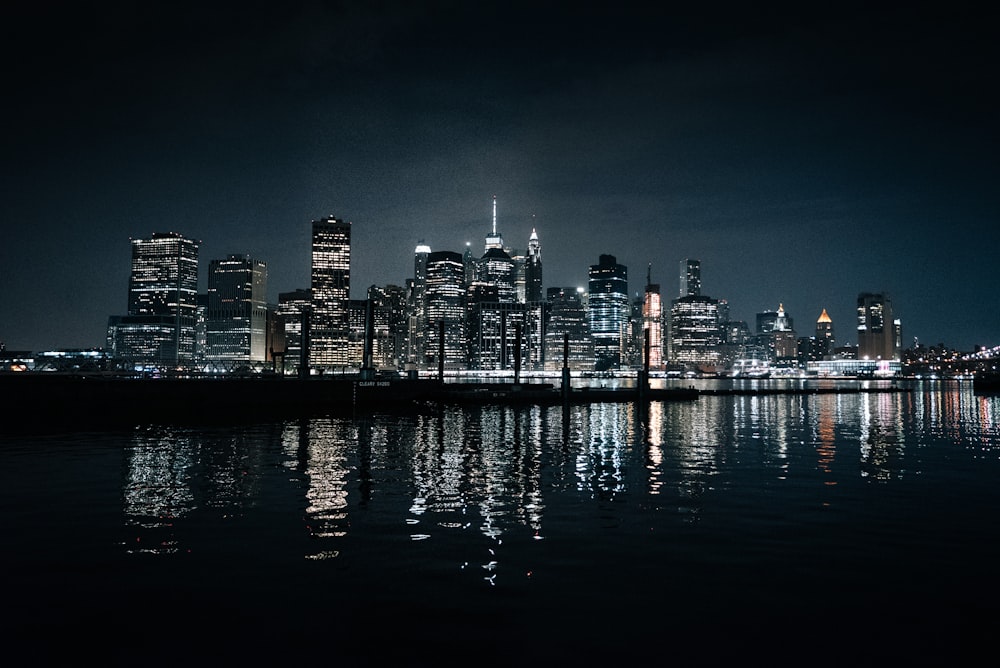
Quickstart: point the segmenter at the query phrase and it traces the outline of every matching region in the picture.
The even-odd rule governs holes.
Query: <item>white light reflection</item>
[[[646,453],[645,466],[648,473],[647,490],[650,495],[658,495],[663,485],[661,469],[664,463],[663,442],[663,424],[664,406],[662,401],[654,401],[649,404],[647,415],[646,444]]]
[[[127,462],[126,481],[123,491],[123,509],[127,524],[136,527],[137,535],[126,544],[126,552],[134,553],[170,554],[178,551],[178,542],[174,534],[174,522],[195,508],[194,495],[188,483],[196,458],[196,445],[186,433],[168,429],[149,428],[136,431]]]
[[[488,407],[447,408],[437,415],[419,418],[413,450],[411,474],[415,489],[409,509],[411,516],[407,523],[421,521],[424,533],[414,535],[422,540],[439,531],[463,531],[473,529],[499,547],[505,529],[514,525],[527,525],[539,536],[545,507],[540,480],[541,462],[548,411],[539,407],[523,408]]]
[[[303,441],[298,450],[305,453],[304,466],[307,483],[306,496],[307,506],[305,510],[310,536],[320,539],[341,538],[347,534],[348,476],[350,471],[349,450],[354,450],[358,435],[356,426],[345,420],[314,419],[298,434]]]
[[[899,477],[902,473],[903,436],[898,393],[888,393],[876,392],[869,394],[862,394],[859,400],[861,405],[860,433],[861,473],[862,477],[882,482]]]
[[[577,455],[576,464],[577,484],[579,491],[587,491],[599,498],[611,498],[627,489],[626,476],[627,446],[634,423],[634,405],[618,403],[597,403],[581,407],[586,417],[586,428],[583,434],[584,441]]]

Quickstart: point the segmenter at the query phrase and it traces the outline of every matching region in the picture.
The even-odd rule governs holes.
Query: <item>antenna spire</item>
[[[492,226],[492,230],[494,235],[496,235],[497,229],[496,203],[496,195],[494,195],[493,198]]]

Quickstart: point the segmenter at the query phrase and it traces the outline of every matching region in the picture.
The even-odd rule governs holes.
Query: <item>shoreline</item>
[[[566,391],[553,383],[473,382],[442,382],[437,379],[394,379],[351,377],[322,377],[296,378],[276,376],[165,378],[139,378],[88,374],[0,373],[4,418],[0,423],[0,432],[30,432],[52,428],[77,430],[156,423],[220,423],[379,412],[424,412],[448,405],[542,406],[663,401],[696,401],[703,396],[907,392],[913,389],[898,383],[868,385],[862,381],[826,386],[813,386],[798,384],[733,382],[725,387],[698,387],[685,381],[686,387],[641,387],[637,384],[622,387],[572,386]]]

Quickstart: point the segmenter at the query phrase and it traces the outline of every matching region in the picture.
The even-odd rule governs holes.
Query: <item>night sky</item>
[[[524,250],[533,226],[539,232],[545,287],[585,286],[588,267],[606,252],[628,266],[630,292],[642,292],[648,271],[667,299],[677,297],[679,260],[700,259],[704,294],[729,301],[732,317],[754,323],[755,313],[784,305],[800,335],[810,335],[823,308],[832,316],[838,343],[856,343],[854,312],[858,292],[888,292],[903,326],[904,346],[940,343],[963,350],[1000,343],[998,236],[997,42],[992,22],[957,3],[881,5],[879,9],[836,2],[739,7],[714,3],[646,6],[502,2],[246,2],[233,5],[183,2],[21,3],[5,8],[0,30],[4,87],[0,265],[0,340],[11,350],[103,347],[108,315],[126,313],[131,238],[172,230],[200,241],[202,290],[209,260],[247,253],[268,263],[270,302],[280,293],[310,286],[310,221],[330,215],[352,222],[352,298],[363,298],[369,285],[402,284],[413,274],[413,249],[422,239],[435,250],[482,252],[496,195],[499,230],[508,245]]]

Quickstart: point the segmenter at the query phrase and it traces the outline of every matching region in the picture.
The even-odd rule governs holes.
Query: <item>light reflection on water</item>
[[[258,616],[245,640],[252,655],[256,644],[285,633],[302,633],[298,648],[339,629],[341,641],[380,624],[388,645],[415,652],[432,641],[483,638],[489,628],[490,651],[524,656],[523,638],[551,637],[552,650],[539,658],[556,662],[570,644],[588,658],[603,647],[612,661],[628,649],[589,643],[595,621],[629,620],[614,627],[616,637],[634,628],[632,648],[650,646],[650,639],[671,634],[671,656],[685,649],[717,657],[717,644],[744,630],[743,641],[808,636],[815,619],[836,627],[841,643],[857,628],[918,629],[920,637],[941,638],[941,623],[961,628],[999,593],[995,585],[1000,499],[994,489],[1000,472],[1000,398],[975,396],[968,387],[916,386],[912,392],[703,396],[696,401],[559,407],[452,407],[424,414],[328,417],[224,428],[138,427],[130,432],[4,441],[0,451],[7,530],[0,538],[9,572],[19,574],[14,602],[31,608],[39,628],[76,629],[88,610],[100,602],[104,619],[119,628],[184,628],[190,609],[223,605],[235,629]],[[684,643],[707,628],[715,629],[694,648]],[[412,644],[389,642],[406,632]]]
[[[837,394],[704,396],[695,402],[652,402],[645,411],[631,403],[519,408],[502,407],[446,408],[433,415],[309,419],[261,428],[201,431],[166,427],[136,429],[126,453],[126,477],[122,491],[124,519],[137,535],[125,541],[128,552],[169,554],[184,549],[184,519],[198,509],[217,509],[222,520],[238,518],[255,505],[266,462],[274,455],[289,473],[290,492],[300,485],[303,528],[312,540],[306,558],[328,558],[344,553],[337,541],[355,532],[351,516],[385,500],[393,504],[383,509],[412,540],[427,540],[448,532],[475,532],[495,542],[511,530],[528,530],[535,539],[545,538],[550,500],[557,495],[562,503],[647,503],[670,511],[690,523],[703,511],[706,494],[769,490],[797,475],[795,484],[834,487],[856,479],[884,483],[919,474],[930,464],[916,454],[929,445],[951,444],[980,458],[998,453],[997,398],[975,396],[967,389],[946,392],[920,387],[912,392]],[[818,504],[829,506],[834,498],[814,489]],[[628,520],[609,513],[605,521],[618,525]],[[559,513],[559,523],[574,521]]]

